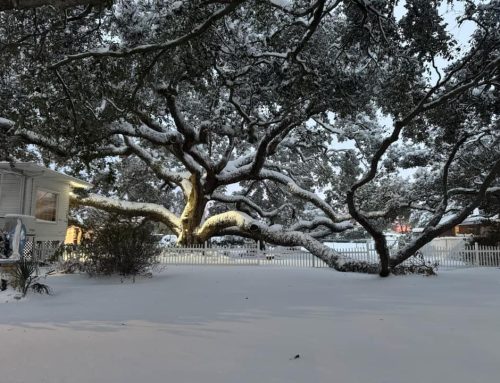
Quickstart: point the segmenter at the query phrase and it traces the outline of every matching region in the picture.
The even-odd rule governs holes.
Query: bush
[[[124,221],[112,216],[104,220],[99,222],[99,225],[93,229],[92,237],[84,244],[85,260],[85,270],[91,275],[104,275],[119,274],[125,276],[133,276],[143,274],[151,267],[156,264],[156,257],[160,254],[160,249],[157,241],[152,234],[153,229],[151,224],[147,223],[138,224],[130,221]]]
[[[15,264],[9,272],[11,277],[9,281],[13,288],[21,292],[22,296],[26,296],[27,292],[31,289],[33,292],[43,294],[50,294],[51,292],[50,288],[46,285],[39,282],[40,277],[37,274],[36,276],[37,268],[36,262],[27,259],[23,259]]]
[[[428,276],[437,275],[437,271],[439,266],[439,262],[431,262],[426,260],[421,251],[417,251],[415,254],[402,264],[399,265],[392,269],[391,272],[396,275],[419,274]]]

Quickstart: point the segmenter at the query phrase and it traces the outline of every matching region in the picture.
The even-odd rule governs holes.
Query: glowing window
[[[57,198],[57,194],[48,191],[38,190],[36,196],[36,203],[35,218],[42,220],[56,222]]]

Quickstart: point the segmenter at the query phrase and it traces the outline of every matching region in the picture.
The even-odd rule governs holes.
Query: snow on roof
[[[62,181],[66,183],[75,188],[91,188],[93,185],[85,181],[79,179],[34,163],[30,162],[16,162],[13,164],[9,162],[0,162],[0,170],[5,170],[21,174],[32,177],[38,177],[42,176],[45,178],[51,178],[58,181]]]
[[[480,224],[488,220],[487,218],[480,215],[474,215],[466,218],[460,225],[475,225]]]
[[[465,220],[458,224],[458,226],[465,225],[478,225],[485,222],[496,221],[500,220],[500,215],[496,215],[491,217],[486,217],[482,215],[479,211],[479,209],[475,209],[473,213],[465,219]],[[439,224],[443,224],[454,218],[454,215],[449,215],[444,217],[440,220]],[[412,233],[422,233],[425,229],[422,227],[417,227],[412,229]]]

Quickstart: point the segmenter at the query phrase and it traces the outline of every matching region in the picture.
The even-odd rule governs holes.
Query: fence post
[[[476,241],[475,244],[474,262],[475,266],[479,266],[479,245]]]
[[[203,245],[204,250],[203,253],[204,264],[208,263],[207,262],[207,251],[206,253],[207,245],[207,241],[205,241]]]
[[[367,238],[366,243],[366,260],[367,262],[371,262],[370,255],[370,250],[369,241]]]
[[[313,268],[317,267],[315,265],[315,258],[316,258],[313,254],[309,252],[309,253],[312,258],[312,266]]]

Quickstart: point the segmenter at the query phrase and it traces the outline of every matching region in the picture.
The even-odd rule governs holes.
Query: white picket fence
[[[304,249],[291,247],[268,247],[264,250],[260,250],[257,246],[243,246],[239,247],[229,246],[215,246],[200,245],[188,247],[165,247],[158,259],[161,264],[180,265],[246,265],[304,267],[329,267],[325,263]],[[437,247],[430,245],[423,247],[417,254],[427,262],[437,264],[439,268],[490,267],[500,267],[500,247],[483,246],[477,245],[471,246],[464,246],[453,249]],[[345,248],[335,250],[348,259],[364,261],[371,263],[378,263],[378,256],[372,244],[367,243],[365,247]],[[409,263],[416,260],[410,259],[405,263]]]
[[[270,265],[283,266],[306,267],[328,267],[324,262],[315,257],[310,253],[299,248],[288,247],[266,248],[266,250],[261,250],[256,246],[216,246],[198,245],[187,247],[177,247],[173,246],[164,248],[158,260],[161,264],[182,265]]]

